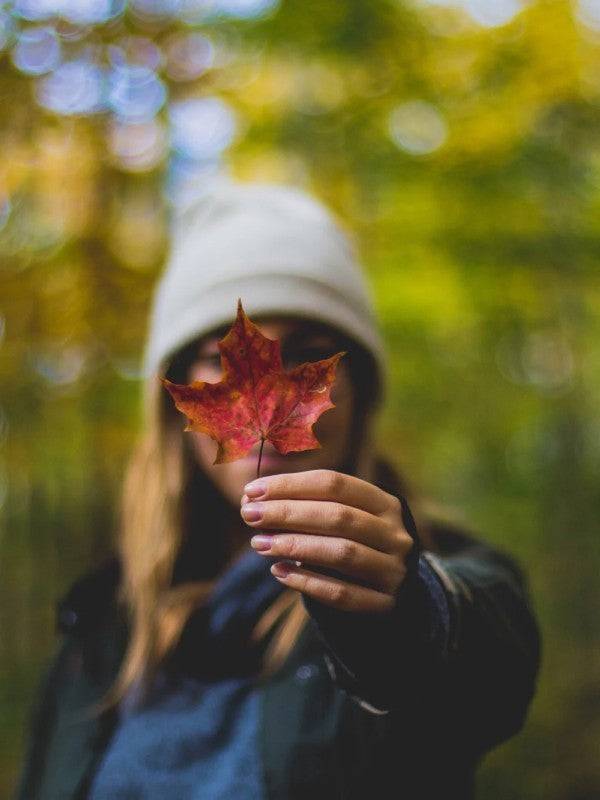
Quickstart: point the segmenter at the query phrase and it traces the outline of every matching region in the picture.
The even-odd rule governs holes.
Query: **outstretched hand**
[[[300,591],[308,597],[341,610],[357,612],[387,612],[394,606],[397,594],[406,576],[406,560],[414,542],[403,524],[401,503],[396,497],[361,479],[331,470],[313,470],[262,477],[248,484],[241,501],[241,515],[247,524],[260,530],[251,540],[252,547],[261,555],[283,559],[273,564],[271,571],[276,578],[288,587]],[[315,571],[311,566],[334,572],[334,576]]]

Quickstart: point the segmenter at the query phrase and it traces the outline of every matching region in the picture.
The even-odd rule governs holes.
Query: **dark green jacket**
[[[313,622],[307,626],[282,669],[261,688],[261,727],[262,768],[268,797],[277,800],[351,800],[396,798],[464,800],[473,797],[473,776],[480,758],[491,748],[520,730],[534,692],[539,660],[539,637],[519,569],[504,555],[454,530],[434,529],[437,555],[423,554],[394,611],[383,617],[347,614],[307,603]],[[75,585],[59,609],[64,642],[48,673],[33,716],[30,741],[16,800],[83,800],[97,764],[108,743],[115,724],[115,712],[93,710],[115,678],[126,644],[126,632],[115,601],[119,579],[119,565],[115,559]]]

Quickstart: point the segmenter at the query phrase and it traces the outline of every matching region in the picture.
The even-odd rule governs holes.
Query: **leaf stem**
[[[262,457],[264,445],[265,443],[265,438],[262,438],[258,457],[256,477],[258,478],[259,476]]]

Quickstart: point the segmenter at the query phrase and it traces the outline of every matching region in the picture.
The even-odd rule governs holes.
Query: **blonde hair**
[[[205,604],[217,579],[190,581],[173,586],[174,567],[185,537],[186,488],[196,467],[185,443],[181,415],[176,411],[157,379],[148,389],[146,431],[134,451],[125,476],[121,512],[120,550],[123,571],[122,598],[129,612],[130,638],[121,669],[110,698],[116,702],[134,686],[148,686],[160,665],[174,649],[191,614]],[[298,593],[285,589],[257,622],[253,637],[256,642],[271,636],[263,664],[263,675],[272,673],[288,655],[303,628],[307,615]]]

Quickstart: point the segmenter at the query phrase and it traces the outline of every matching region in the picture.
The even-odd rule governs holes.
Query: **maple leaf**
[[[278,341],[267,339],[246,315],[239,299],[235,322],[225,337],[218,342],[221,358],[222,380],[216,384],[199,380],[187,385],[173,383],[163,378],[162,382],[173,398],[176,406],[189,419],[185,430],[206,433],[219,444],[214,464],[233,461],[246,455],[254,444],[261,442],[257,473],[264,443],[267,439],[281,454],[318,448],[320,444],[312,431],[312,426],[323,412],[334,407],[330,395],[338,362],[344,353],[340,352],[326,359],[314,362],[306,362],[289,371],[284,370]]]

